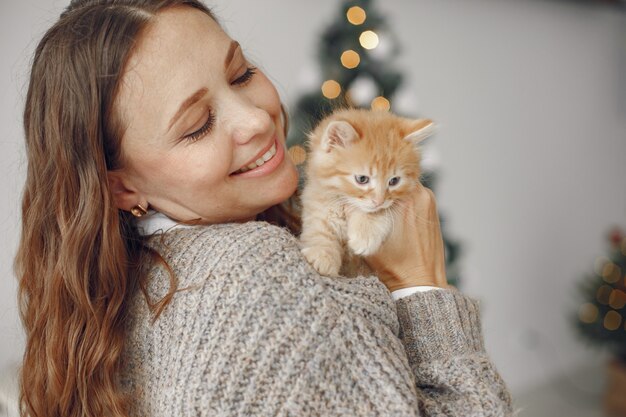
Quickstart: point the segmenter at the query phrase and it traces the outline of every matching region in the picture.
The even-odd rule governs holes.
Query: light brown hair
[[[124,343],[124,324],[128,300],[135,290],[146,288],[141,266],[152,259],[166,263],[158,254],[147,247],[135,227],[130,213],[116,209],[108,186],[107,171],[123,167],[120,139],[123,127],[113,109],[113,103],[125,65],[141,32],[161,9],[178,5],[193,7],[216,19],[200,1],[192,0],[74,0],[42,38],[35,51],[24,113],[24,124],[28,165],[22,200],[22,221],[21,238],[14,265],[19,282],[19,308],[26,335],[26,345],[20,377],[20,415],[33,417],[56,416],[128,416],[128,399],[121,390],[117,381]],[[273,207],[264,214],[264,219],[288,225],[296,220],[282,207]],[[171,292],[156,303],[149,303],[156,318],[177,290],[176,277],[171,273]]]

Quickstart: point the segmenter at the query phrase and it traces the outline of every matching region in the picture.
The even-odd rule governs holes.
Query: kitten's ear
[[[428,119],[419,119],[415,120],[409,120],[406,130],[410,132],[403,139],[409,141],[415,146],[433,134],[436,130],[436,126],[432,120]]]
[[[326,128],[322,137],[321,144],[321,148],[326,152],[330,152],[331,148],[336,147],[345,147],[359,138],[359,135],[352,125],[345,121],[332,121]]]

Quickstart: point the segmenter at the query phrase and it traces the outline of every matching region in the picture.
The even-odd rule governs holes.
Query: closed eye
[[[253,77],[256,73],[257,69],[256,67],[248,67],[245,73],[240,77],[233,82],[234,85],[246,85]]]
[[[185,139],[191,142],[195,142],[211,130],[212,127],[215,120],[215,116],[214,116],[213,112],[209,111],[209,114],[207,120],[201,128],[194,132],[184,136],[184,140]]]

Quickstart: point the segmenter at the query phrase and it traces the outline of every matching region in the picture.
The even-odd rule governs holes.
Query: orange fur
[[[434,125],[431,120],[423,119],[413,120],[400,117],[388,112],[357,109],[341,109],[324,118],[309,136],[305,186],[302,193],[302,232],[300,239],[302,252],[309,262],[323,275],[338,276],[347,255],[365,256],[376,252],[393,227],[393,212],[398,207],[395,203],[413,191],[421,176],[419,142],[429,135]],[[359,184],[354,176],[367,176],[366,184]],[[399,177],[399,182],[394,187],[389,183],[393,177]]]

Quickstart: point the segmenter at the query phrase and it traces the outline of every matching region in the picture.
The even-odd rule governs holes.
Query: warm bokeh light
[[[604,327],[608,330],[615,330],[619,328],[621,324],[622,318],[620,314],[617,312],[612,310],[608,312],[607,312],[604,319]]]
[[[599,303],[603,304],[604,305],[608,305],[609,303],[609,298],[613,289],[613,288],[607,285],[601,285],[603,286],[599,287],[596,293],[596,297]]]
[[[341,58],[341,62],[343,66],[349,69],[351,69],[355,68],[359,65],[360,61],[360,57],[358,53],[353,50],[347,50],[342,53]]]
[[[618,282],[622,275],[621,268],[613,262],[606,262],[603,267],[601,274],[604,280],[608,283],[613,283]]]
[[[599,256],[595,259],[594,266],[594,271],[597,275],[601,276],[604,265],[610,261],[607,257],[603,256]]]
[[[590,324],[596,321],[598,316],[598,311],[597,307],[593,304],[589,303],[585,303],[580,307],[579,312],[579,318],[581,322],[585,323]]]
[[[390,102],[386,98],[382,96],[378,96],[372,100],[371,105],[372,110],[376,110],[389,111],[390,109]]]
[[[373,49],[377,47],[379,43],[379,39],[377,34],[374,32],[370,30],[366,31],[365,31],[359,36],[359,41],[362,47],[366,49]]]
[[[306,152],[305,150],[302,146],[296,145],[293,146],[288,149],[288,153],[291,159],[295,165],[299,165],[303,163],[306,159]]]
[[[366,12],[361,7],[357,6],[353,6],[348,9],[346,16],[347,16],[347,20],[354,25],[360,25],[364,23],[366,19]]]
[[[341,92],[341,87],[339,83],[337,81],[333,80],[326,80],[322,85],[322,93],[325,97],[329,99],[333,99],[339,96]]]
[[[626,293],[623,291],[618,289],[614,289],[611,293],[609,299],[609,303],[610,307],[616,310],[622,309],[626,304]]]

